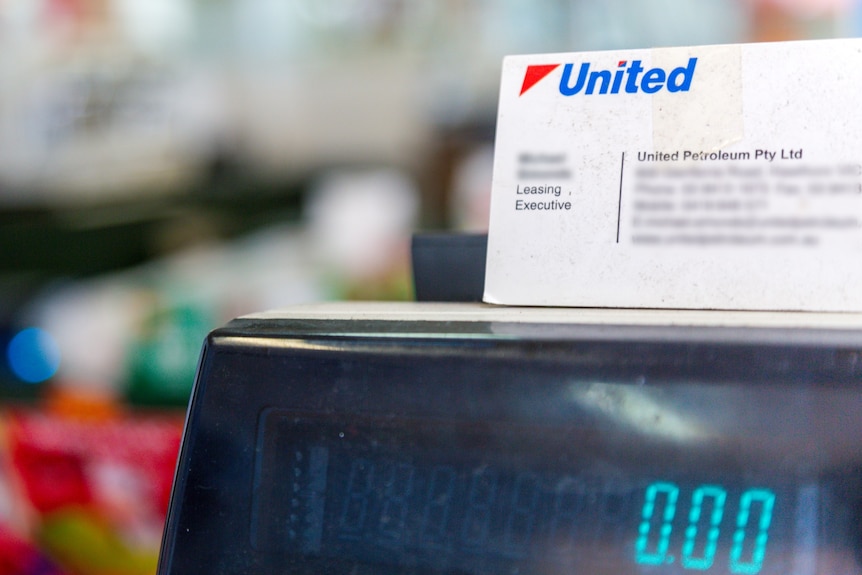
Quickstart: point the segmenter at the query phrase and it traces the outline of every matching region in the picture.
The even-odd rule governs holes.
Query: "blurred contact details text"
[[[856,101],[862,90],[862,40],[852,39],[506,57],[502,68],[484,301],[497,304],[592,307],[829,311],[862,311],[862,114]]]

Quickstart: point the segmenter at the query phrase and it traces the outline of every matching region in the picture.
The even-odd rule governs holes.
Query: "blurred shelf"
[[[0,209],[0,278],[7,278],[6,287],[46,280],[56,276],[75,277],[88,276],[133,266],[201,240],[228,239],[273,223],[299,220],[304,185],[300,183],[261,182],[246,178],[231,178],[193,190],[181,197],[149,199],[61,208],[37,207]],[[4,286],[0,280],[0,291]]]

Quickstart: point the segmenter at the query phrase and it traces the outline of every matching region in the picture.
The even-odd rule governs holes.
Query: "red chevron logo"
[[[519,96],[524,94],[528,90],[544,78],[561,64],[548,64],[546,65],[528,65],[525,74]]]

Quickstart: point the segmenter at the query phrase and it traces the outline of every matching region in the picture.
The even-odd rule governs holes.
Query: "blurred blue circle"
[[[47,380],[57,372],[60,362],[60,352],[59,347],[53,337],[44,330],[37,328],[27,328],[14,335],[7,348],[7,356],[11,370],[21,380],[30,383],[37,383]]]

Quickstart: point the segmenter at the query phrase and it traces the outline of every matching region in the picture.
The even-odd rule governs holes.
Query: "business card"
[[[862,311],[862,39],[831,40],[517,56],[504,59],[501,79],[484,298],[488,303],[549,306],[769,310]]]

